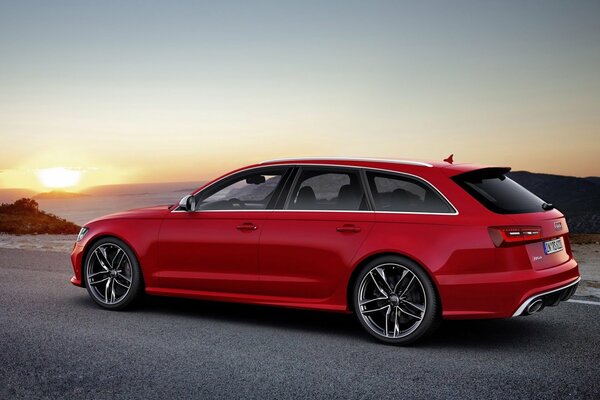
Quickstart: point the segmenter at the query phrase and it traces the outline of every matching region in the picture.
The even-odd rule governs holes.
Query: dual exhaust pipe
[[[544,308],[544,303],[542,299],[537,299],[527,306],[523,314],[526,315],[530,315],[540,311]]]

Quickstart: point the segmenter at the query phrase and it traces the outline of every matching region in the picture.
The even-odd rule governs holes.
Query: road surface
[[[157,398],[239,399],[360,398],[386,399],[515,398],[554,398],[600,399],[600,306],[570,302],[529,317],[489,321],[445,322],[431,339],[415,347],[403,348],[379,344],[363,332],[352,316],[314,312],[164,298],[148,298],[134,311],[114,312],[101,310],[88,297],[87,292],[68,283],[71,272],[67,253],[0,248],[0,398]]]

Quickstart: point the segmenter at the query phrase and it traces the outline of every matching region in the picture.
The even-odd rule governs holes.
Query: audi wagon
[[[567,223],[562,213],[506,176],[510,168],[455,163],[355,158],[275,159],[236,170],[208,183],[175,204],[137,209],[110,215],[89,222],[80,231],[71,256],[74,272],[71,283],[86,288],[92,300],[105,309],[120,310],[130,305],[143,294],[300,308],[354,314],[367,333],[383,342],[407,345],[431,333],[442,319],[506,318],[532,314],[570,298],[579,282],[579,272],[570,247]]]

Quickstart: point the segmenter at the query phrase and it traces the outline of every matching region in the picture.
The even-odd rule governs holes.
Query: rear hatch
[[[570,259],[571,255],[567,223],[562,213],[540,198],[506,176],[511,168],[482,168],[455,176],[451,178],[480,203],[494,213],[502,215],[503,224],[489,227],[490,236],[497,247],[509,247],[518,246],[526,249],[532,268],[536,270],[546,269],[562,264]]]
[[[557,210],[551,210],[544,213],[524,214],[510,216],[515,224],[521,226],[535,226],[541,228],[541,234],[539,239],[525,244],[532,267],[536,270],[540,270],[560,265],[569,260],[571,256],[571,252],[566,221],[563,215]]]

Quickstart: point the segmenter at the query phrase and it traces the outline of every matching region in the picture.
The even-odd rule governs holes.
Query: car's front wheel
[[[407,258],[395,256],[385,256],[374,260],[366,264],[361,270],[358,275],[353,288],[353,308],[359,321],[366,331],[379,340],[392,344],[403,345],[410,344],[433,332],[440,320],[439,301],[435,288],[428,275],[418,264]]]
[[[141,274],[138,262],[133,252],[124,242],[116,238],[103,238],[92,245],[86,256],[83,268],[85,281],[87,290],[92,299],[101,307],[114,310],[121,310],[133,303],[139,296],[142,290],[142,283]]]

